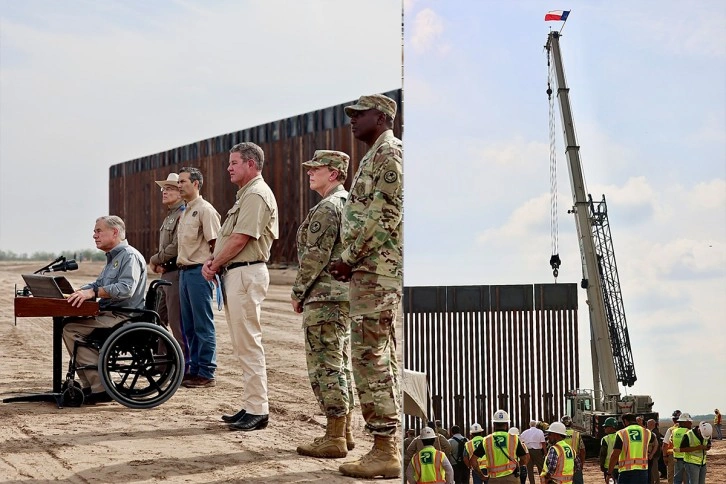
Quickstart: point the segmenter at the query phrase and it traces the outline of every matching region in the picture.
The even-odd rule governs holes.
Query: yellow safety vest
[[[609,465],[610,459],[612,455],[617,434],[618,433],[611,433],[613,434],[608,434],[604,436],[601,440],[601,444],[607,445],[607,453],[605,463],[605,468],[607,469]],[[615,469],[617,469],[617,465],[616,463]]]
[[[474,453],[475,448],[478,442],[480,446],[484,439],[481,435],[477,435],[465,443],[465,448],[470,459],[470,464],[472,459],[474,459],[474,462],[477,463],[480,469],[487,469],[487,464],[486,457],[478,458]]]
[[[543,470],[540,475],[543,476],[550,474],[551,479],[555,480],[559,483],[568,483],[573,481],[575,466],[575,454],[571,446],[563,440],[562,440],[551,446],[557,452],[557,467],[550,472],[547,466],[547,461],[546,456]]]
[[[706,464],[706,450],[698,450],[700,451],[686,452],[684,454],[684,462],[701,466]],[[689,441],[688,447],[694,447],[700,445],[707,445],[709,439],[704,439],[702,440],[698,438],[692,429],[686,433]]]
[[[672,436],[672,441],[674,449],[674,457],[680,459],[684,459],[685,453],[680,451],[681,443],[683,436],[690,430],[684,427],[679,427],[673,431]]]
[[[636,424],[633,424],[617,432],[621,439],[622,443],[622,448],[618,462],[618,468],[619,472],[624,472],[634,470],[647,470],[648,466],[648,446],[651,436],[651,431]]]
[[[581,433],[571,428],[567,428],[567,437],[563,440],[570,445],[576,454],[578,453],[580,445]]]
[[[520,465],[517,461],[516,451],[519,441],[517,435],[512,435],[505,431],[496,431],[484,438],[484,442],[488,474],[490,478],[495,478],[505,476],[513,473]]]
[[[666,450],[666,454],[672,454],[674,453],[673,448],[673,434],[676,429],[680,427],[680,425],[676,423],[671,427],[667,430],[670,430],[671,434],[671,440],[670,444],[667,445]]]
[[[446,484],[445,471],[442,463],[444,457],[444,453],[436,449],[432,446],[426,446],[415,455],[412,460],[414,475],[417,483],[424,484]]]

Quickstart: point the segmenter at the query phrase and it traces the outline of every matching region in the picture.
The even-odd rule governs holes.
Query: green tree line
[[[38,251],[31,254],[24,253],[20,254],[10,251],[0,250],[0,261],[45,261],[49,262],[62,255],[69,259],[75,259],[79,262],[86,261],[105,261],[105,253],[101,251],[92,249],[83,249],[85,250],[67,251],[63,251],[59,253],[53,252]]]

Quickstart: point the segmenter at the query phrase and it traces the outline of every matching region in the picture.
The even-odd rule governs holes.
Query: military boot
[[[346,446],[348,451],[353,450],[355,446],[355,442],[353,436],[351,427],[352,417],[352,411],[347,413],[346,418],[345,434],[346,442]]]
[[[343,416],[339,417],[327,417],[327,423],[326,434],[321,438],[317,438],[310,444],[305,444],[297,447],[297,452],[302,455],[323,458],[339,458],[346,457],[347,453],[346,447],[345,432],[346,418]]]
[[[386,436],[374,435],[374,445],[372,449],[358,461],[344,464],[339,467],[339,471],[346,476],[374,479],[380,475],[384,478],[396,478],[400,476],[401,470],[401,463],[399,455],[399,449],[396,448],[393,436]]]

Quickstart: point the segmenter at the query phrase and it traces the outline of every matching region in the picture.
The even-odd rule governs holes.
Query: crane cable
[[[550,60],[550,49],[547,47],[547,63],[548,67],[547,92],[549,104],[549,135],[550,187],[551,209],[551,231],[552,253],[550,263],[556,283],[561,263],[558,251],[558,199],[557,176],[555,125],[555,111],[552,84],[554,77],[554,67]]]

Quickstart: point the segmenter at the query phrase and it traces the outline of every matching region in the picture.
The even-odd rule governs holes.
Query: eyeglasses
[[[161,188],[161,192],[167,192],[177,191],[179,190],[178,187],[177,187],[166,186]]]

